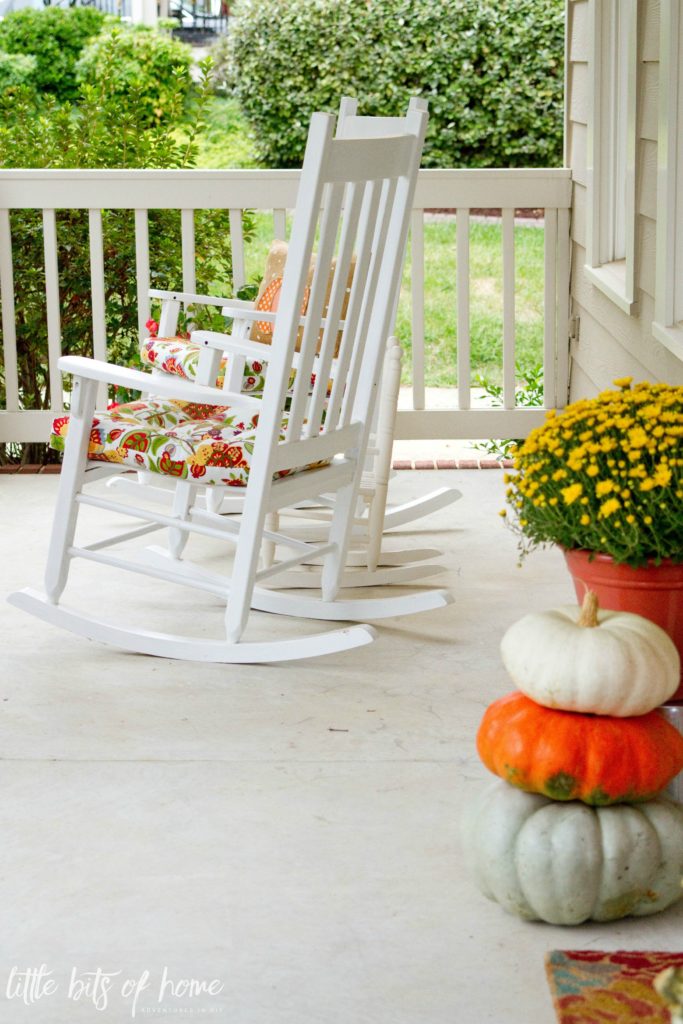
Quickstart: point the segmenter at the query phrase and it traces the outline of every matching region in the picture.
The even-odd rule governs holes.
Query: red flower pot
[[[683,563],[675,563],[665,560],[658,566],[652,564],[642,568],[635,568],[621,564],[615,564],[611,556],[578,549],[564,550],[565,559],[573,579],[578,601],[582,602],[587,588],[595,592],[602,608],[631,612],[649,619],[664,629],[672,639],[679,651],[682,666],[681,685],[669,701],[683,701]]]

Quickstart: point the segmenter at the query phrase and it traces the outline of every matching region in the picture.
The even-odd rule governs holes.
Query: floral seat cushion
[[[243,419],[238,411],[227,407],[199,404],[176,400],[154,399],[114,406],[103,412],[97,412],[92,425],[88,454],[90,460],[128,465],[131,469],[146,470],[179,479],[194,479],[205,484],[244,487],[248,480],[258,415]],[[54,419],[50,443],[53,449],[63,452],[69,424],[69,416]]]
[[[197,378],[200,352],[200,346],[191,343],[188,339],[180,337],[163,338],[155,336],[151,336],[143,341],[140,350],[141,362],[169,374],[173,374],[194,382]],[[266,363],[254,360],[245,360],[241,392],[262,394],[265,384]],[[215,385],[218,389],[223,387],[227,365],[227,357],[222,357]]]

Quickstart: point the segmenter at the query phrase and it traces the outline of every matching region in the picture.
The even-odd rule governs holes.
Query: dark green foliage
[[[255,0],[242,0],[230,25],[227,62],[219,51],[218,59],[226,64],[225,86],[233,90],[252,129],[259,158],[267,166],[292,166],[301,163],[310,114],[316,110],[336,110],[341,94],[358,95],[364,113],[403,113],[410,95],[421,94],[429,101],[430,120],[423,164],[431,167],[557,166],[562,160],[564,0],[404,0]]]
[[[181,131],[181,116],[187,92],[180,76],[175,92],[169,92],[165,124],[150,124],[134,95],[124,108],[104,75],[96,87],[83,86],[78,106],[60,105],[48,99],[37,114],[32,95],[26,91],[0,101],[0,167],[110,168],[172,168],[193,167],[196,154],[196,134],[203,129],[203,110],[210,96],[209,67],[206,61],[194,108],[190,113],[192,128]],[[40,212],[28,210],[11,213],[20,396],[24,408],[49,408],[49,394],[43,246]],[[112,361],[130,365],[139,363],[133,212],[128,211],[103,210],[106,322],[109,355]],[[59,276],[63,354],[92,354],[88,212],[62,209],[57,214]],[[228,212],[199,210],[196,216],[197,290],[201,293],[227,294],[231,272]],[[179,211],[155,210],[149,216],[151,287],[177,288],[182,279]],[[45,457],[44,446],[24,445],[21,454],[22,461],[42,461]],[[0,360],[0,406],[4,405],[4,373]],[[247,240],[252,230],[249,218],[244,218]],[[116,41],[110,38],[107,45],[115,48]]]
[[[152,122],[159,122],[167,119],[179,94],[183,99],[191,89],[190,70],[192,59],[190,47],[166,34],[142,27],[123,29],[115,26],[97,37],[86,47],[78,64],[77,73],[80,82],[95,87],[106,78],[108,96],[121,100],[121,109],[136,103],[136,118]]]
[[[96,8],[86,7],[64,8],[51,6],[43,9],[25,8],[10,14],[0,21],[0,49],[8,53],[34,56],[36,63],[34,82],[38,90],[51,93],[63,100],[72,99],[77,95],[76,64],[86,43],[100,32],[106,20],[106,16]]]

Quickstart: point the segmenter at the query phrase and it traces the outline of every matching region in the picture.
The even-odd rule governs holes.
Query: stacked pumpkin
[[[675,692],[679,683],[679,654],[666,632],[648,620],[630,613],[598,610],[596,595],[588,593],[581,609],[567,608],[525,616],[505,633],[501,648],[505,667],[519,689],[492,704],[486,711],[476,741],[483,764],[501,778],[468,807],[463,823],[463,843],[475,878],[484,894],[523,918],[565,925],[654,914],[683,896],[683,807],[659,794],[683,768],[683,737],[655,708]]]

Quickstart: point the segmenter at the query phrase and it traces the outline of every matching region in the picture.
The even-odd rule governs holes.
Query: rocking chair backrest
[[[375,391],[398,292],[413,195],[428,116],[417,101],[404,119],[387,119],[390,130],[400,123],[401,134],[377,138],[376,118],[371,138],[354,137],[365,119],[351,115],[343,121],[343,134],[354,134],[353,138],[333,138],[334,117],[316,113],[311,122],[279,307],[274,328],[272,350],[249,482],[261,487],[275,469],[294,468],[310,463],[311,439],[327,437],[325,451],[330,452],[334,433],[339,431],[340,451],[344,450],[345,426],[359,424],[361,441],[366,443]],[[318,236],[315,269],[310,287],[292,399],[287,398],[287,390],[316,232]],[[339,322],[353,256],[356,262],[345,321]],[[335,271],[325,321],[323,315],[331,263],[336,258]],[[288,422],[285,437],[279,441],[283,421]],[[338,357],[334,359],[340,328],[342,333]],[[315,382],[311,390],[311,375],[315,364]]]

